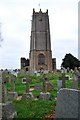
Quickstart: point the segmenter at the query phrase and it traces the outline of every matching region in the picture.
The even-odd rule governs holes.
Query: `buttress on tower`
[[[56,59],[54,58],[52,59],[51,43],[50,36],[50,29],[49,22],[48,9],[44,14],[41,10],[41,8],[39,12],[35,12],[34,8],[33,10],[32,21],[31,30],[30,45],[29,61],[29,70],[35,72],[33,71],[38,71],[42,70],[45,71],[43,70],[52,71],[54,69],[56,69]]]

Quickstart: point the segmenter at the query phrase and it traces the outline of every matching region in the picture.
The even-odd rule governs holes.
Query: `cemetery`
[[[37,13],[33,7],[32,21],[31,19],[32,24],[31,28],[30,45],[29,59],[27,59],[23,57],[20,58],[20,63],[21,67],[17,72],[17,69],[12,71],[4,70],[0,70],[0,120],[24,119],[28,120],[29,119],[34,119],[34,120],[38,118],[41,119],[56,119],[64,120],[69,119],[76,120],[80,120],[80,61],[74,57],[70,54],[66,54],[65,58],[63,59],[63,63],[61,64],[61,68],[57,71],[56,64],[56,58],[52,57],[51,43],[50,34],[49,17],[47,8],[46,12],[42,12],[41,8]]]
[[[30,74],[26,72],[25,74],[21,73],[18,73],[17,76],[13,75],[12,73],[8,73],[5,71],[0,71],[0,87],[2,83],[2,99],[0,99],[0,109],[2,109],[2,117],[5,118],[46,118],[76,118],[80,117],[80,113],[78,97],[80,99],[78,96],[80,95],[80,75],[79,71],[75,69],[73,74],[71,71],[67,72],[61,70],[60,72],[56,71],[52,73],[45,73],[47,74],[42,73],[41,72],[39,76],[36,74],[38,73]],[[66,76],[68,76],[72,79],[67,79]]]

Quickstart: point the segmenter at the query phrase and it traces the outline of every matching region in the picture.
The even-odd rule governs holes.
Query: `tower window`
[[[38,64],[40,65],[45,64],[45,56],[43,54],[39,54],[38,59]]]

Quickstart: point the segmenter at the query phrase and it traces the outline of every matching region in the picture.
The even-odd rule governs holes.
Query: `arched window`
[[[38,64],[40,65],[45,64],[45,56],[43,54],[39,54],[38,59]]]

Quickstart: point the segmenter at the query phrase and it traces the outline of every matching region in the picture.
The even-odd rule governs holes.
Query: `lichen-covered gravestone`
[[[9,93],[8,91],[8,100],[12,100],[12,101],[16,99],[18,97],[18,93],[16,92],[15,91],[15,86],[16,76],[12,74],[11,75],[11,81],[10,79],[11,85],[11,89]]]
[[[22,95],[22,99],[31,100],[35,99],[34,98],[34,97],[32,93],[31,91],[30,93],[30,85],[29,85],[32,80],[31,79],[29,75],[27,75],[26,78],[26,92]]]
[[[39,100],[51,100],[51,95],[47,90],[47,86],[46,81],[47,83],[48,79],[44,74],[42,81],[43,81],[43,90],[40,94],[39,96]]]
[[[60,90],[57,97],[56,110],[56,118],[61,118],[63,120],[69,119],[69,118],[73,120],[76,119],[76,120],[80,120],[80,90],[73,89],[63,88],[61,89]]]
[[[5,82],[6,78],[6,75],[4,71],[2,73],[0,70],[0,87],[1,85],[0,92],[0,118],[4,119],[3,120],[15,118],[13,117],[17,116],[17,114],[11,102],[8,102],[7,93],[5,83],[6,85],[6,80]]]

